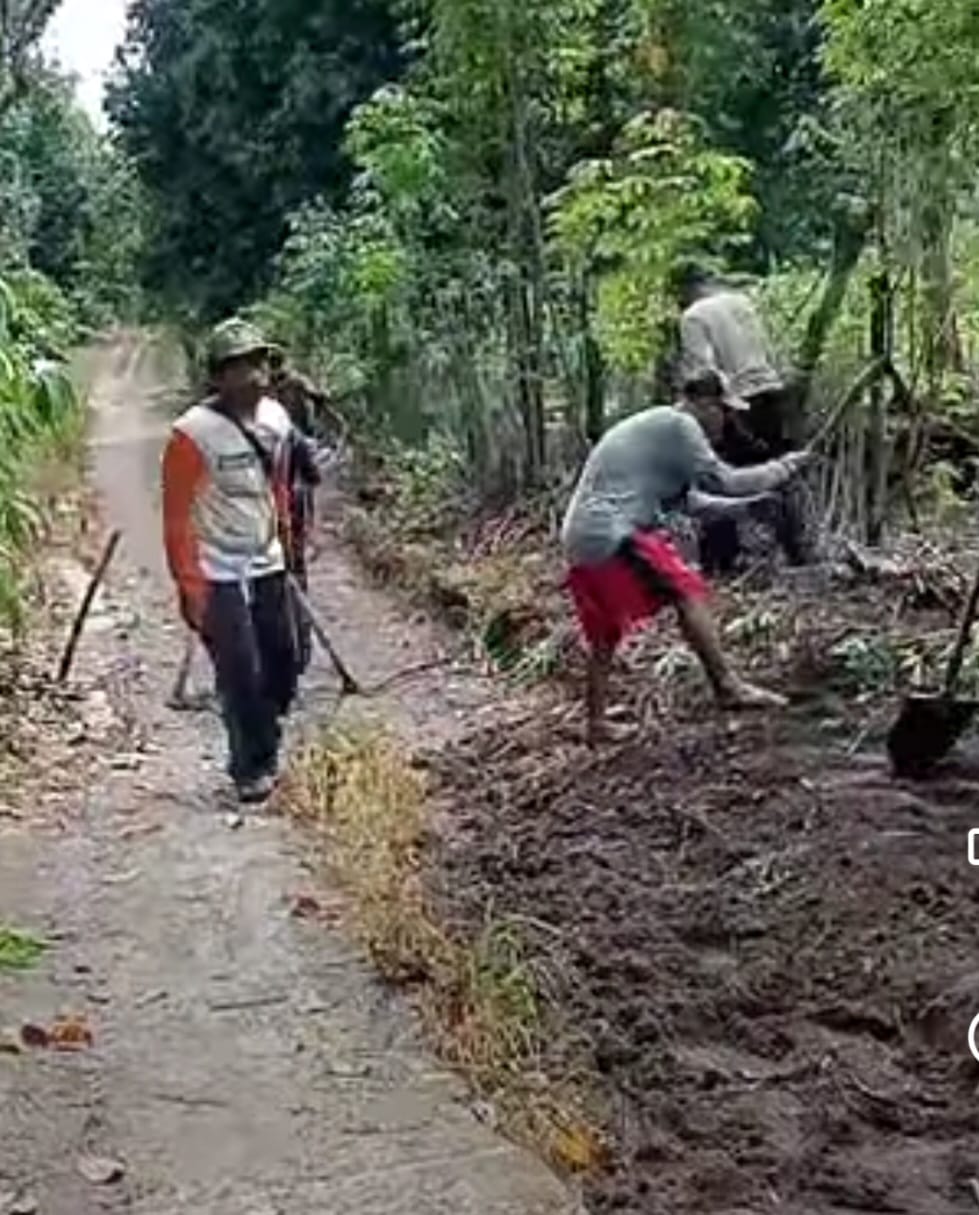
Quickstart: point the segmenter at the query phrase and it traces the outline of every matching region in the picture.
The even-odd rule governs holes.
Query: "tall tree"
[[[0,121],[0,256],[6,269],[30,267],[48,277],[80,304],[87,319],[96,322],[104,317],[104,306],[128,311],[138,270],[145,208],[132,169],[113,146],[99,134],[75,100],[71,82],[48,69],[35,69],[27,86]]]
[[[339,201],[349,183],[349,165],[342,151],[342,130],[352,108],[385,80],[397,76],[400,62],[396,23],[389,3],[377,0],[231,0],[220,5],[204,0],[138,0],[131,6],[129,31],[109,105],[111,115],[156,204],[157,237],[150,272],[151,284],[208,315],[235,307],[266,284],[292,210],[321,194]]]
[[[773,257],[812,256],[819,246],[828,246],[832,233],[829,206],[836,184],[823,158],[816,173],[810,155],[810,133],[826,120],[828,92],[820,57],[823,33],[820,23],[821,0],[638,0],[648,19],[647,52],[658,72],[662,101],[699,116],[716,146],[749,160],[754,166],[754,185],[760,203],[755,224],[756,243],[749,250],[762,265]]]
[[[35,64],[37,46],[50,20],[58,8],[61,0],[0,0],[0,118],[4,115],[23,93],[30,79],[30,68]]]

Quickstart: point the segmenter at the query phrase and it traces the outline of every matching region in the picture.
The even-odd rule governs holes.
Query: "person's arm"
[[[199,449],[190,437],[179,431],[174,431],[165,449],[162,471],[162,505],[165,549],[169,568],[178,588],[183,613],[188,624],[198,630],[202,627],[206,608],[208,585],[199,558],[199,542],[194,521],[194,504],[208,481],[206,463]]]
[[[300,434],[304,436],[312,436],[315,432],[316,417],[318,406],[318,394],[314,386],[303,377],[297,377],[294,395],[294,410],[291,415],[293,423]]]
[[[316,461],[314,443],[296,428],[292,433],[292,456],[293,468],[297,477],[307,486],[315,487],[322,483],[322,473]]]
[[[342,443],[346,441],[348,434],[348,428],[347,423],[326,394],[321,394],[317,407],[317,419],[326,423],[328,432],[332,429],[333,439],[336,443]]]
[[[273,498],[277,518],[279,539],[287,553],[291,552],[293,540],[292,529],[292,497],[294,490],[292,479],[293,437],[297,432],[290,422],[281,433],[267,477],[268,484]]]
[[[709,522],[720,519],[736,519],[751,516],[759,507],[774,500],[774,495],[769,493],[758,494],[742,497],[719,496],[705,493],[698,489],[691,489],[686,497],[684,505],[685,512],[693,518]]]
[[[735,468],[721,459],[712,447],[699,423],[691,415],[677,412],[678,438],[692,485],[708,493],[732,498],[747,497],[772,491],[784,485],[802,465],[802,458],[790,456],[743,468]]]
[[[311,435],[319,428],[322,434],[322,426],[324,422],[334,430],[338,442],[345,440],[347,435],[347,425],[341,414],[337,410],[329,393],[308,380],[304,380],[305,395],[312,405],[310,427],[305,433]]]
[[[739,462],[743,457],[761,464],[769,454],[769,448],[754,435],[742,419],[745,415],[741,413],[734,412],[727,422],[724,439],[724,449],[730,457],[732,447],[738,454]]]

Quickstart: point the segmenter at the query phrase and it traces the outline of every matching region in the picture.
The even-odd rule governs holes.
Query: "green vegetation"
[[[54,348],[52,340],[62,334],[72,311],[51,283],[32,271],[10,280],[0,279],[0,618],[16,629],[22,625],[22,590],[32,549],[43,527],[41,507],[31,491],[33,473],[45,458],[55,455],[69,456],[80,433],[81,420],[79,404],[67,375],[49,356]]]
[[[142,213],[138,183],[124,160],[95,130],[73,100],[69,84],[47,69],[38,69],[28,88],[0,121],[0,261],[3,273],[28,266],[58,286],[73,306],[77,323],[97,328],[120,316],[135,315],[138,301],[134,288],[142,231]]]
[[[34,967],[49,947],[46,942],[34,935],[0,923],[0,973],[11,971],[25,971]]]
[[[317,196],[338,203],[350,183],[350,167],[341,147],[342,129],[351,108],[398,69],[400,52],[391,5],[372,0],[309,3],[304,0],[259,0],[246,6],[196,0],[135,0],[130,7],[130,30],[119,80],[109,103],[126,147],[153,200],[153,235],[146,266],[147,281],[174,314],[213,315],[231,310],[269,283],[291,212]]]
[[[979,275],[974,179],[979,36],[965,0],[943,7],[878,0],[550,0],[534,5],[495,0],[320,0],[308,5],[262,0],[243,22],[237,12],[199,0],[137,0],[111,104],[121,139],[147,192],[153,223],[144,280],[155,296],[193,325],[232,308],[249,308],[339,393],[375,452],[393,443],[452,451],[450,482],[461,463],[471,499],[496,501],[561,476],[612,416],[663,392],[677,313],[667,285],[677,259],[693,256],[754,285],[816,411],[826,408],[874,355],[882,368],[858,397],[836,453],[846,481],[823,485],[824,507],[835,522],[875,541],[888,521],[928,503],[934,424],[968,431],[967,447],[979,449],[971,414]]]
[[[34,488],[39,467],[50,459],[63,460],[77,451],[82,422],[80,406],[66,373],[65,356],[86,333],[137,314],[140,304],[137,264],[141,255],[145,209],[138,180],[121,154],[97,132],[75,103],[69,83],[40,61],[35,48],[56,5],[48,1],[0,6],[0,621],[17,629],[23,618],[23,589],[35,543],[45,521]]]
[[[44,314],[40,329],[21,323],[18,400],[34,354],[65,350],[84,330],[149,312],[181,323],[188,336],[230,309],[249,310],[337,393],[367,448],[384,457],[398,482],[413,478],[433,520],[449,496],[477,508],[560,484],[610,418],[666,393],[677,311],[668,285],[673,267],[690,256],[735,276],[757,294],[817,416],[871,365],[838,438],[818,502],[827,520],[869,541],[936,511],[953,518],[955,499],[971,488],[979,434],[973,415],[979,332],[979,220],[975,206],[979,40],[968,4],[834,0],[555,0],[533,5],[494,0],[262,0],[243,13],[205,0],[135,0],[110,95],[113,136],[99,137],[35,50],[53,1],[5,8],[0,46],[0,273],[12,289],[19,315]]]

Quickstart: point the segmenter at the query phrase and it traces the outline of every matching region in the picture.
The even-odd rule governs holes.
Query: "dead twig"
[[[288,994],[275,994],[267,996],[246,998],[231,1001],[213,1002],[208,1004],[209,1011],[217,1013],[245,1011],[281,1005],[287,1003],[289,999]]]
[[[70,673],[79,641],[96,595],[103,580],[122,537],[121,531],[116,530],[111,533],[96,569],[91,578],[84,597],[75,618],[70,635],[61,660],[57,677],[57,681],[60,685],[66,682]]]

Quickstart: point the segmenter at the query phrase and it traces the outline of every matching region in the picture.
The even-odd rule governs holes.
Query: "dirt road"
[[[78,661],[86,679],[106,689],[116,724],[116,754],[107,754],[89,788],[79,788],[58,833],[26,820],[0,828],[0,918],[47,934],[54,944],[39,969],[23,976],[0,976],[0,1028],[49,1022],[58,1014],[84,1014],[94,1032],[93,1048],[73,1055],[40,1051],[0,1056],[0,1209],[67,1215],[127,1209],[147,1215],[308,1215],[314,1214],[550,1215],[578,1208],[548,1171],[475,1120],[461,1087],[426,1055],[409,1012],[379,986],[344,937],[289,916],[290,902],[301,892],[327,897],[304,862],[304,839],[285,822],[259,817],[233,833],[221,817],[221,738],[213,717],[175,717],[163,707],[181,647],[160,555],[156,480],[165,421],[159,352],[144,340],[131,336],[107,345],[94,357],[93,475],[105,502],[105,522],[125,528],[125,549]],[[339,551],[329,551],[318,566],[313,596],[363,677],[381,677],[432,652],[438,640],[363,585]],[[485,687],[442,674],[372,707],[420,738],[447,731],[485,700]],[[80,1176],[78,1159],[87,1153],[120,1161],[125,1174],[116,1184],[96,1185]],[[327,699],[328,670],[315,671],[304,715],[308,725]]]

